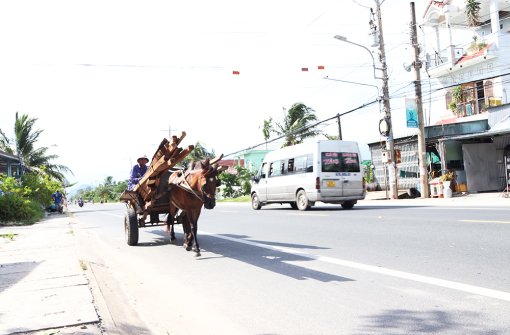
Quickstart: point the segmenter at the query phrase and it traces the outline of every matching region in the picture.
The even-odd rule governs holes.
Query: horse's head
[[[195,169],[198,169],[200,177],[199,183],[200,191],[202,195],[202,200],[206,209],[212,209],[215,207],[216,189],[220,186],[220,182],[218,178],[219,174],[224,171],[229,167],[225,166],[220,166],[215,163],[221,159],[221,155],[220,158],[216,158],[212,160],[207,159],[199,162],[195,165]]]

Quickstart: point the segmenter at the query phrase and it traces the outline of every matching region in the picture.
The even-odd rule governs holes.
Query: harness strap
[[[189,184],[186,178],[188,177],[190,173],[187,170],[181,177],[183,178],[174,184],[175,185],[185,191],[192,194],[199,199],[203,203],[205,203],[204,199],[193,190]],[[184,183],[184,185],[181,184]]]

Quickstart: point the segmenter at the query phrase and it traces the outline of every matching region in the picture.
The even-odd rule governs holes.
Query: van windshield
[[[357,153],[337,152],[322,152],[321,156],[321,160],[322,172],[360,172],[359,158]]]

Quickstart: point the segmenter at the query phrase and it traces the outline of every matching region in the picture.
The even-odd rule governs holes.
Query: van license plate
[[[336,187],[336,181],[327,181],[326,183],[327,187]]]

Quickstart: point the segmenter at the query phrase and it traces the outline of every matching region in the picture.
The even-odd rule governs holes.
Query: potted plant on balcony
[[[464,110],[463,112],[463,108],[458,108],[463,106],[462,105],[463,93],[462,86],[460,85],[453,88],[452,87],[451,94],[451,100],[449,104],[448,103],[448,108],[457,116],[463,116]]]
[[[486,47],[487,47],[487,43],[483,41],[479,42],[478,41],[478,36],[476,35],[472,36],[473,40],[469,46],[467,50],[468,50],[468,54],[473,54],[481,50]]]

